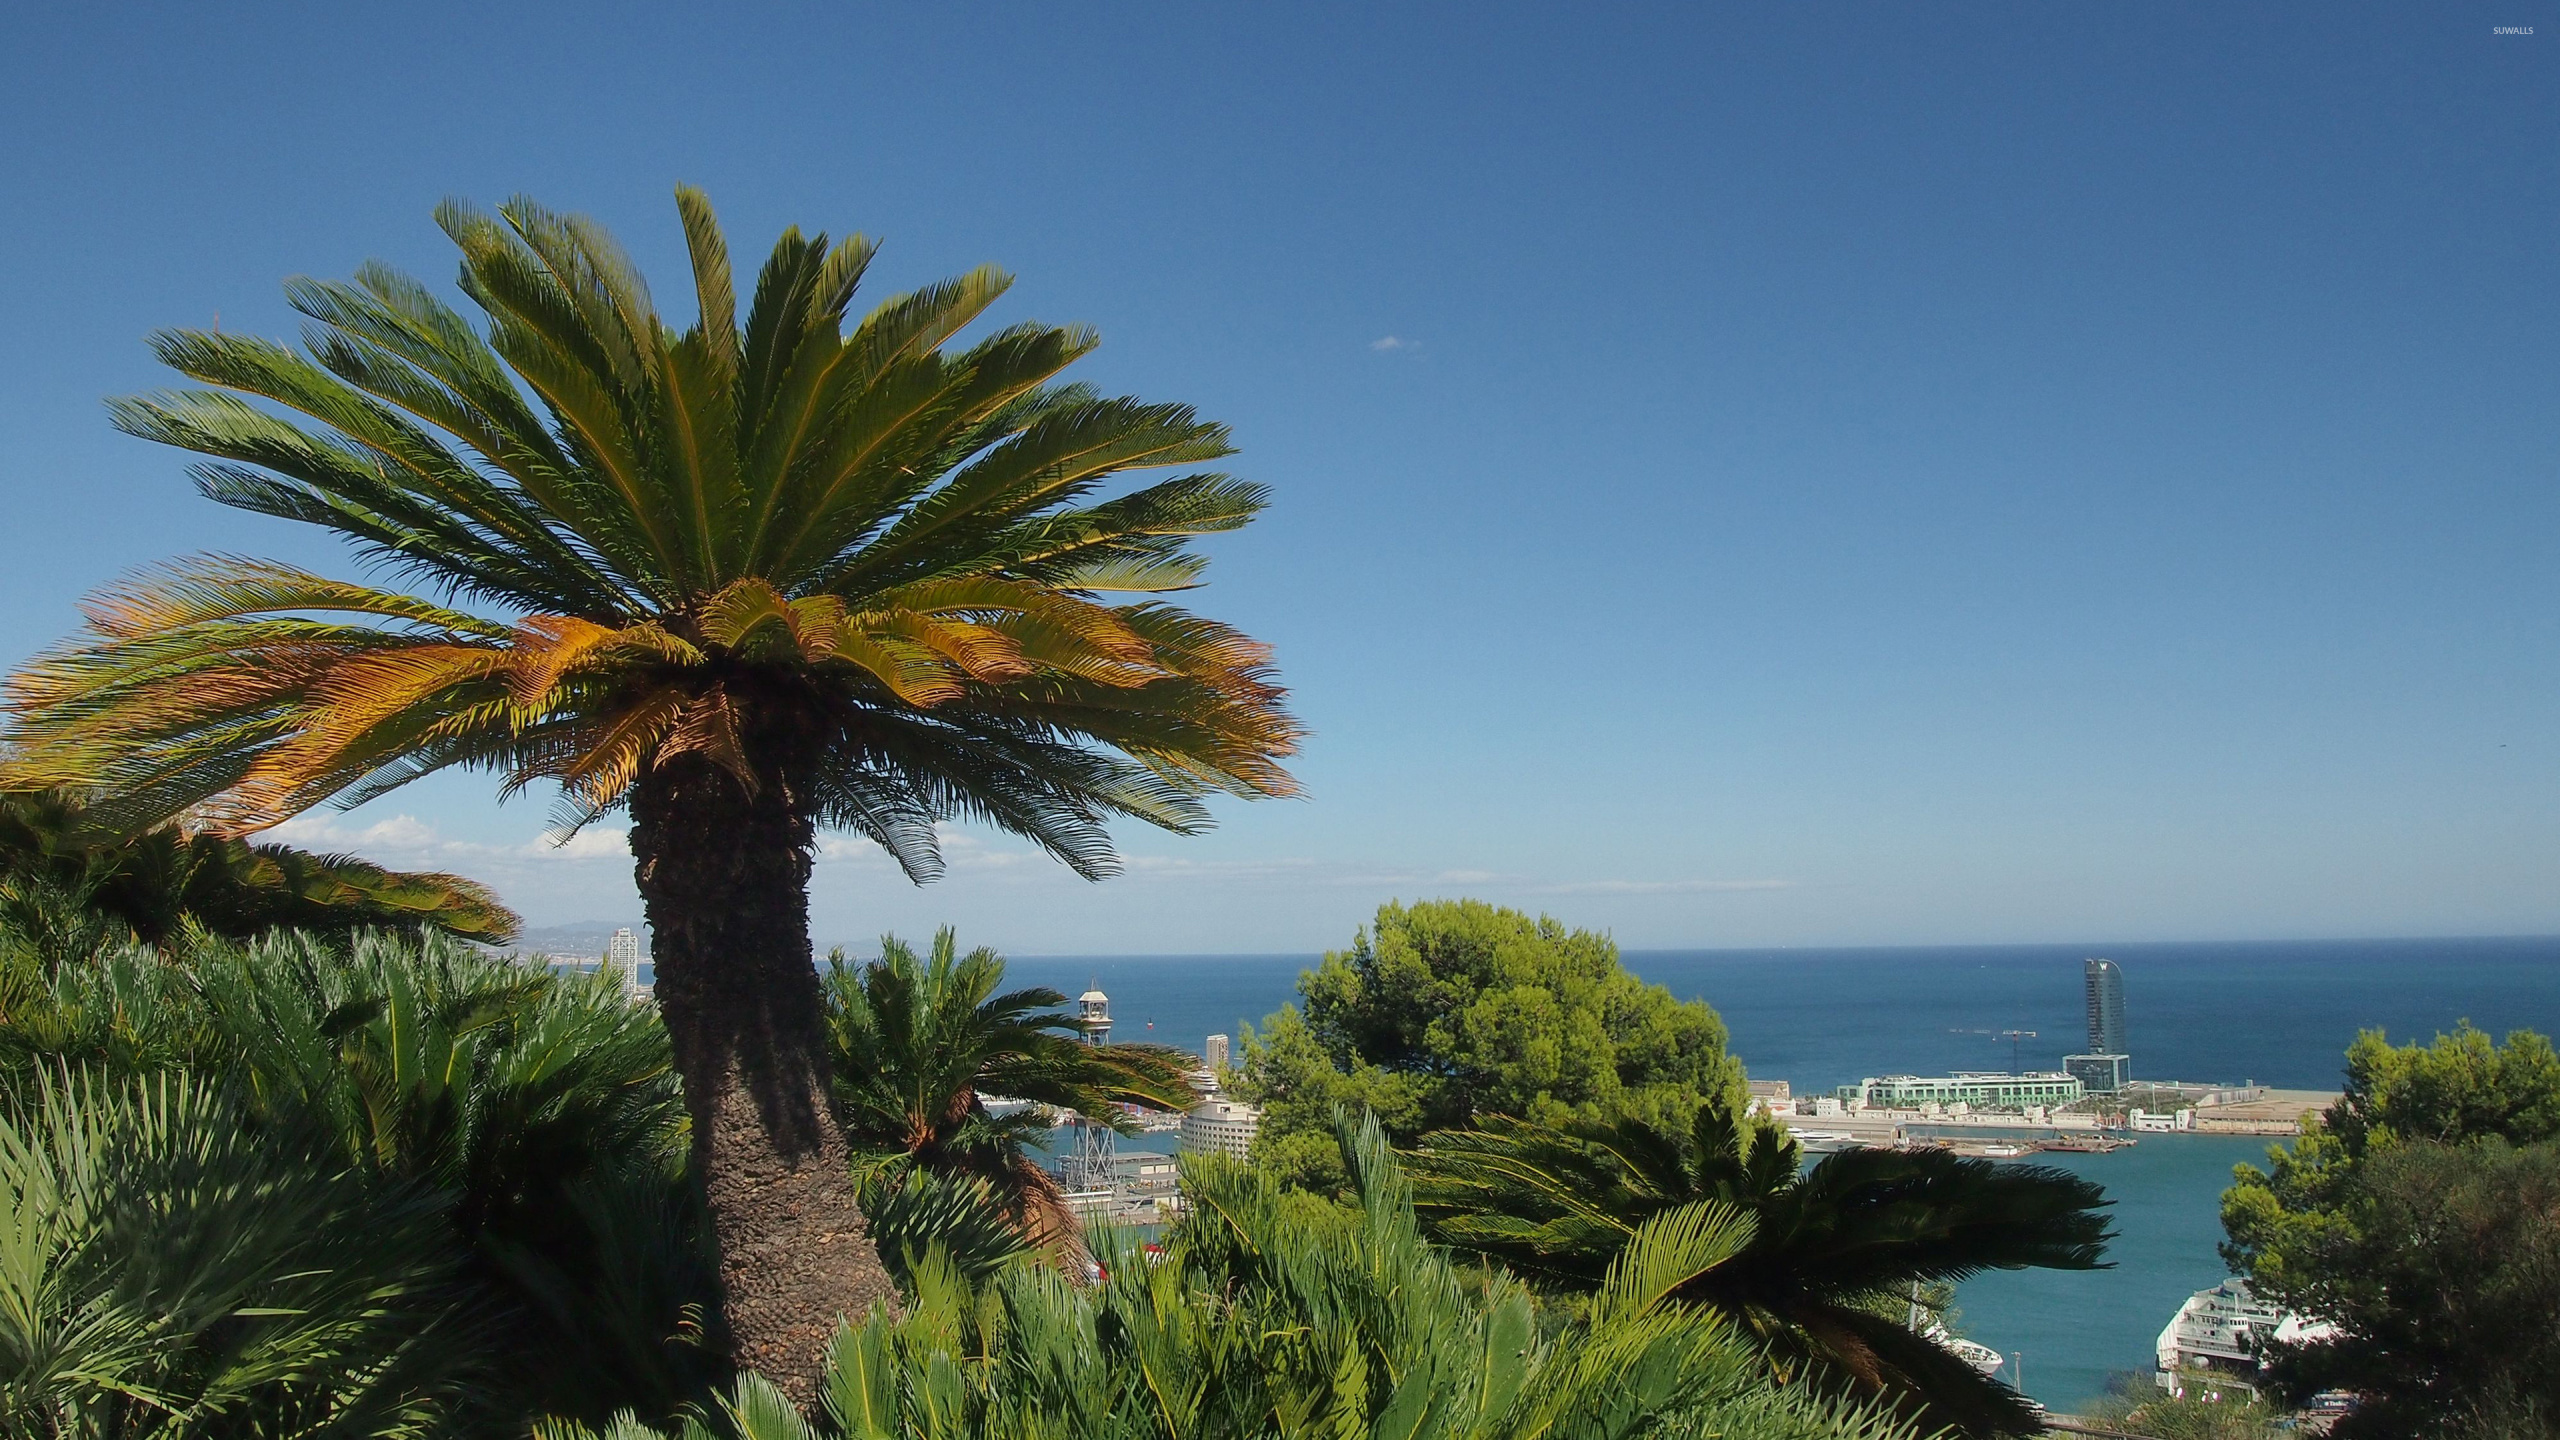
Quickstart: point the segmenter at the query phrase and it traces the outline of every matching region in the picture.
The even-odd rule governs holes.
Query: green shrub
[[[1211,1157],[1185,1163],[1192,1206],[1154,1257],[1124,1234],[1095,1237],[1101,1276],[1087,1286],[1046,1267],[1008,1266],[976,1286],[936,1251],[916,1269],[914,1296],[902,1315],[874,1314],[838,1335],[817,1417],[803,1416],[766,1382],[750,1375],[722,1399],[719,1420],[746,1440],[796,1440],[823,1433],[859,1440],[1168,1440],[1299,1435],[1386,1440],[1523,1437],[1592,1440],[1660,1433],[1742,1440],[1907,1440],[1910,1431],[1865,1411],[1766,1383],[1734,1328],[1666,1303],[1679,1278],[1719,1259],[1726,1237],[1678,1212],[1647,1226],[1581,1321],[1549,1334],[1519,1284],[1461,1269],[1419,1235],[1404,1177],[1373,1119],[1338,1131],[1338,1157],[1353,1182],[1356,1210],[1315,1204],[1266,1177]],[[605,1431],[608,1440],[642,1440],[655,1432],[627,1420]],[[585,1440],[595,1432],[562,1425],[556,1440]]]

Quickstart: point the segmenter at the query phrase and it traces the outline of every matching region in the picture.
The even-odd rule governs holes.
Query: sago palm
[[[836,1095],[848,1138],[858,1150],[903,1157],[936,1176],[977,1176],[1002,1198],[1032,1244],[1053,1245],[1072,1239],[1073,1224],[1056,1185],[1028,1152],[1048,1131],[1047,1111],[1063,1111],[1125,1129],[1124,1105],[1170,1112],[1198,1103],[1187,1057],[1169,1047],[1136,1044],[1084,1045],[1058,991],[1037,987],[999,993],[1006,964],[991,948],[958,953],[954,931],[944,928],[924,958],[894,936],[884,938],[882,956],[858,969],[833,956],[825,980]],[[1031,1102],[1036,1109],[992,1113],[985,1102],[992,1096]]]
[[[1091,1440],[1626,1440],[1694,1435],[1732,1440],[1913,1440],[1913,1429],[1868,1407],[1766,1380],[1731,1323],[1681,1307],[1670,1295],[1680,1277],[1712,1266],[1748,1237],[1750,1222],[1716,1206],[1692,1206],[1648,1221],[1578,1323],[1544,1326],[1516,1280],[1463,1267],[1422,1238],[1386,1137],[1371,1123],[1338,1134],[1357,1209],[1333,1207],[1229,1162],[1186,1163],[1186,1191],[1198,1199],[1150,1257],[1135,1237],[1109,1232],[1096,1241],[1103,1277],[1082,1285],[1043,1267],[1010,1266],[975,1288],[935,1253],[919,1271],[914,1302],[902,1316],[875,1313],[837,1338],[817,1424],[752,1375],[723,1400],[725,1428],[745,1440],[1043,1440],[1067,1435]],[[658,1440],[657,1432],[626,1420],[604,1431],[605,1440]],[[547,1440],[592,1440],[592,1432],[560,1425]],[[709,1440],[711,1430],[689,1425],[682,1440]]]
[[[474,1380],[468,1321],[456,1309],[461,1254],[442,1225],[440,1198],[426,1186],[376,1184],[315,1136],[257,1125],[216,1082],[177,1073],[118,1079],[72,1070],[44,1077],[28,1104],[0,1110],[0,1434],[59,1440],[232,1440],[236,1437],[337,1435],[397,1440],[447,1433],[437,1423]]]
[[[123,429],[208,456],[193,473],[214,500],[333,529],[423,596],[236,557],[202,556],[116,586],[89,602],[87,631],[29,664],[11,684],[15,784],[95,787],[144,822],[183,812],[244,834],[326,801],[357,803],[447,767],[494,771],[504,793],[555,781],[571,827],[626,805],[658,981],[722,1251],[727,1324],[739,1357],[806,1390],[837,1313],[858,1313],[886,1287],[854,1216],[843,1140],[826,1116],[827,1062],[805,901],[816,829],[843,828],[878,841],[917,879],[937,870],[936,823],[969,818],[1025,836],[1089,877],[1112,868],[1112,819],[1198,831],[1207,794],[1283,795],[1296,735],[1262,648],[1234,630],[1141,595],[1189,588],[1201,573],[1187,537],[1243,526],[1264,501],[1260,488],[1203,471],[1108,495],[1124,471],[1206,464],[1230,452],[1226,432],[1182,407],[1103,397],[1057,377],[1097,342],[1088,330],[1019,323],[957,344],[1009,284],[990,268],[891,299],[845,326],[873,243],[781,235],[739,323],[726,242],[700,194],[677,192],[699,321],[681,332],[660,317],[638,273],[598,226],[517,200],[491,215],[451,202],[437,211],[485,330],[403,275],[369,264],[349,283],[293,280],[287,295],[308,320],[300,348],[234,333],[165,332],[153,343],[167,364],[210,387],[118,401]]]
[[[189,923],[210,934],[242,939],[279,927],[328,933],[370,928],[436,929],[481,942],[503,944],[516,936],[521,922],[485,886],[447,873],[391,871],[350,856],[320,854],[278,844],[254,844],[170,822],[134,832],[93,822],[81,797],[62,792],[0,792],[0,888],[16,895],[48,894],[121,923],[146,943],[165,947],[179,938]]]
[[[2101,1188],[2064,1171],[1924,1152],[1860,1149],[1825,1156],[1808,1170],[1783,1130],[1740,1125],[1728,1107],[1702,1105],[1685,1133],[1631,1118],[1547,1126],[1494,1117],[1476,1129],[1428,1135],[1411,1161],[1418,1209],[1433,1233],[1447,1243],[1497,1259],[1525,1277],[1568,1292],[1595,1292],[1648,1221],[1683,1207],[1713,1202],[1755,1222],[1749,1244],[1680,1284],[1679,1298],[1730,1317],[1756,1333],[1777,1365],[1792,1370],[1810,1364],[1855,1393],[1887,1401],[1923,1425],[1973,1436],[2041,1433],[2041,1423],[2017,1393],[1902,1323],[1901,1300],[1915,1284],[1958,1281],[1987,1269],[2098,1267],[2109,1234]]]
[[[668,1414],[723,1368],[698,1345],[705,1302],[717,1303],[702,1220],[683,1169],[685,1122],[662,1025],[609,975],[563,973],[488,956],[444,937],[358,936],[350,944],[286,932],[243,945],[204,940],[166,953],[128,944],[35,974],[0,946],[0,1115],[49,1116],[61,1074],[86,1072],[114,1085],[172,1080],[220,1092],[223,1129],[280,1175],[333,1176],[370,1194],[424,1196],[435,1223],[427,1239],[351,1219],[337,1225],[336,1239],[400,1252],[405,1245],[445,1256],[437,1299],[456,1433],[521,1433],[531,1417],[552,1412],[604,1417],[624,1406]],[[155,1258],[169,1293],[182,1293],[253,1255],[225,1244],[170,1251]],[[172,1204],[154,1226],[223,1238],[240,1196],[217,1188]],[[360,1289],[343,1315],[308,1314],[311,1323],[350,1324],[368,1311]],[[12,1213],[0,1194],[0,1235]],[[291,1265],[266,1278],[291,1284]]]

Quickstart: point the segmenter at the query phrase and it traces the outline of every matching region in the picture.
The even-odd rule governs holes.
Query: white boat
[[[2203,1373],[2225,1378],[2238,1387],[2254,1393],[2262,1369],[2261,1350],[2270,1343],[2291,1344],[2326,1338],[2335,1328],[2320,1322],[2309,1322],[2254,1296],[2243,1278],[2232,1277],[2185,1300],[2156,1341],[2157,1384],[2173,1394],[2182,1393],[2186,1376]]]
[[[1941,1327],[1934,1326],[1925,1334],[1980,1373],[1987,1376],[1996,1376],[2007,1363],[2001,1353],[1976,1341],[1952,1336]]]

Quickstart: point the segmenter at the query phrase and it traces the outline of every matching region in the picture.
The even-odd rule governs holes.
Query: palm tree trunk
[[[807,895],[814,835],[775,783],[751,798],[731,775],[696,756],[680,756],[642,774],[632,794],[632,846],[653,943],[657,995],[692,1120],[692,1159],[703,1181],[718,1243],[726,1337],[736,1364],[762,1372],[803,1404],[813,1399],[839,1316],[861,1317],[874,1302],[896,1298],[856,1206],[845,1141],[830,1110],[821,996],[808,936]]]

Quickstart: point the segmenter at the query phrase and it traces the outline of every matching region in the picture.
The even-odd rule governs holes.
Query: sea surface
[[[2057,1069],[2062,1055],[2084,1049],[2080,961],[2092,955],[2115,959],[2124,971],[2129,1046],[2137,1079],[2252,1082],[2282,1088],[2335,1090],[2345,1047],[2362,1027],[2383,1027],[2394,1040],[2425,1039],[2466,1019],[2496,1034],[2520,1028],[2560,1034],[2560,938],[2249,943],[1627,952],[1628,968],[1683,998],[1704,999],[1724,1016],[1736,1051],[1756,1078],[1789,1079],[1799,1096],[1874,1075],[2011,1068]],[[2028,1393],[2061,1411],[2102,1393],[2112,1374],[2150,1369],[2156,1337],[2185,1296],[2220,1280],[2218,1198],[2236,1164],[2258,1160],[2272,1141],[2170,1134],[2106,1156],[2043,1156],[2103,1184],[2114,1205],[2113,1268],[2094,1272],[2002,1271],[1971,1280],[1959,1289],[1960,1329],[2015,1358]],[[1012,961],[1009,979],[1076,994],[1097,983],[1110,997],[1115,1039],[1158,1041],[1198,1051],[1209,1032],[1237,1035],[1293,999],[1296,978],[1317,956],[1036,957]]]

